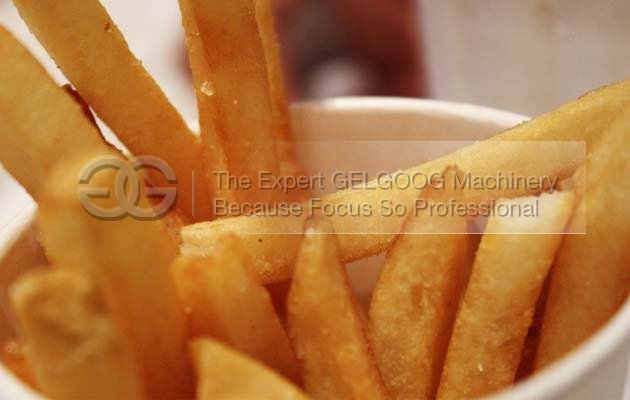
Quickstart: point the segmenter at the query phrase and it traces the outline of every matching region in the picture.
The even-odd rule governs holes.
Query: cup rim
[[[530,400],[559,395],[600,365],[625,343],[630,334],[630,298],[601,329],[574,351],[538,373],[498,394],[487,397],[488,400]],[[475,123],[495,124],[505,130],[530,118],[519,114],[473,104],[435,100],[386,97],[342,97],[315,101],[299,102],[291,106],[293,116],[306,113],[327,112],[381,112],[416,113],[463,119]],[[43,397],[14,376],[5,366],[0,363],[0,380],[2,389],[0,395],[8,395],[12,398],[42,399]],[[6,249],[25,227],[33,220],[34,210],[30,209],[16,217],[14,222],[5,232],[7,241],[0,246],[0,257],[4,255]]]
[[[336,97],[319,100],[302,101],[291,104],[291,111],[293,115],[302,113],[327,112],[390,112],[416,114],[420,112],[428,116],[433,115],[455,117],[477,123],[486,123],[508,128],[515,126],[530,119],[530,117],[520,114],[487,106],[463,102],[428,99],[385,96],[348,96],[344,97]]]

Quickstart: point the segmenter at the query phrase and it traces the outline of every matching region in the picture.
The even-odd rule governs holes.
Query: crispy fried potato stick
[[[308,397],[290,382],[261,364],[210,339],[195,339],[190,346],[190,351],[197,376],[197,400],[204,400],[250,398],[276,400],[307,400]]]
[[[369,336],[379,368],[390,394],[396,399],[431,399],[435,397],[457,308],[468,274],[469,266],[467,258],[467,218],[454,215],[439,216],[431,215],[427,209],[417,215],[411,214],[405,222],[402,233],[397,237],[389,251],[374,291],[369,313]],[[458,191],[449,183],[442,189],[429,189],[424,193],[429,203],[446,204],[450,198],[457,198]],[[450,175],[458,172],[448,169],[445,174],[447,180],[452,182]]]
[[[38,387],[47,396],[58,400],[91,399],[123,399],[132,400],[145,398],[143,384],[129,343],[108,314],[98,292],[90,280],[84,276],[67,270],[42,270],[31,271],[11,286],[11,299],[18,323],[18,331],[26,346],[26,356],[35,376]]]
[[[202,155],[206,172],[210,174],[214,171],[228,171],[228,163],[221,139],[218,135],[219,128],[217,124],[215,102],[213,98],[212,74],[206,59],[204,45],[199,32],[196,19],[192,11],[189,0],[179,0],[190,64],[198,107],[200,129],[201,127]],[[229,190],[227,184],[210,175],[202,178],[207,180],[209,189],[215,198],[222,197],[233,201],[237,200],[233,190]]]
[[[586,235],[571,235],[565,239],[551,273],[549,292],[545,309],[536,363],[536,370],[546,366],[572,350],[599,329],[618,309],[628,298],[630,287],[630,203],[630,104],[611,126],[589,157],[585,170],[580,171],[579,185],[585,190],[579,192],[586,196],[581,198],[575,212],[569,230],[577,230],[586,225]]]
[[[579,143],[558,143],[562,141],[584,141],[594,144],[626,102],[630,101],[630,79],[589,93],[576,101],[494,137],[488,141],[475,144],[455,153],[406,171],[409,176],[419,172],[428,175],[441,171],[448,165],[457,165],[464,171],[479,177],[499,171],[510,172],[525,176],[549,176],[563,179],[572,175],[579,166],[584,156],[584,147]],[[306,216],[276,217],[253,216],[236,218],[188,226],[182,230],[183,252],[189,254],[212,254],[217,233],[232,232],[240,236],[249,250],[259,274],[266,283],[284,280],[291,276],[293,263],[296,259],[300,236],[285,233],[300,233]],[[375,215],[352,218],[344,217],[330,218],[337,232],[346,233],[339,236],[342,262],[348,262],[379,253],[387,249],[394,237],[393,232],[399,232],[405,217],[385,217],[375,212]],[[409,210],[420,192],[413,188],[407,189],[344,190],[323,199],[327,202],[346,205],[368,203],[376,209],[383,198],[406,205]],[[493,198],[522,196],[531,194],[520,191],[489,191],[477,190],[469,200],[486,200]],[[524,143],[521,148],[503,145],[508,141],[558,141],[554,143]],[[387,232],[388,234],[353,235],[352,232]]]
[[[169,268],[171,263],[178,254],[177,243],[167,230],[166,224],[161,220],[138,220],[134,218],[111,219],[87,212],[88,201],[104,209],[120,206],[115,194],[117,171],[111,168],[101,170],[92,177],[89,187],[106,189],[110,196],[80,200],[77,193],[85,187],[78,185],[76,171],[81,170],[81,166],[93,166],[96,159],[87,157],[61,164],[49,177],[49,184],[40,199],[38,220],[43,244],[49,258],[54,264],[92,276],[101,291],[113,318],[129,338],[147,386],[147,396],[158,399],[186,398],[192,394],[192,372],[186,353],[186,322]],[[149,208],[147,198],[141,195],[137,207]]]
[[[510,200],[500,200],[497,205],[537,204],[538,212],[536,216],[512,215],[491,217],[477,252],[471,276],[458,313],[447,353],[437,398],[441,400],[482,397],[511,385],[514,381],[527,332],[532,323],[537,301],[556,252],[564,235],[554,233],[562,231],[568,222],[572,209],[574,196],[572,191]]]
[[[189,11],[184,6],[184,14],[192,11],[203,46],[207,68],[199,68],[209,79],[202,84],[201,89],[209,99],[206,112],[213,113],[217,132],[221,140],[227,159],[227,165],[230,173],[239,177],[248,176],[253,183],[251,189],[242,189],[237,191],[237,198],[241,201],[263,201],[272,202],[279,196],[275,191],[259,189],[259,173],[266,171],[278,175],[279,171],[279,163],[273,132],[272,109],[270,96],[265,54],[256,21],[254,4],[252,0],[181,0],[188,2]],[[209,179],[217,179],[215,175]]]
[[[178,199],[177,208],[181,210],[185,218],[192,221],[202,221],[210,218],[210,203],[201,160],[201,148],[198,140],[192,134],[181,117],[156,83],[129,49],[124,37],[98,0],[16,0],[15,3],[21,16],[69,80],[101,119],[115,132],[134,155],[149,155],[161,158],[174,170],[177,178]],[[153,171],[150,175],[151,183],[156,186],[169,186],[161,172]]]
[[[98,130],[84,113],[83,109],[68,92],[58,86],[39,63],[10,33],[0,26],[0,160],[9,173],[18,180],[27,191],[37,200],[44,186],[47,173],[62,159],[85,153],[93,153],[114,154],[114,149],[108,146]]]
[[[283,327],[275,311],[268,292],[252,269],[249,257],[237,237],[225,234],[220,240],[218,251],[209,258],[183,257],[176,260],[172,267],[178,291],[185,307],[189,311],[188,318],[192,337],[211,336],[256,359],[294,381],[299,381],[300,372],[298,363]]]
[[[273,13],[273,0],[255,0],[256,18],[266,60],[273,121],[275,139],[280,163],[280,171],[282,175],[298,175],[300,171],[294,140],[291,128],[291,122],[280,54],[280,50],[275,27],[275,19]]]
[[[288,301],[288,319],[289,333],[301,363],[306,392],[315,399],[388,399],[387,394],[369,347],[362,320],[358,312],[348,281],[344,267],[339,260],[339,249],[336,237],[330,223],[323,219],[310,219],[305,226],[305,232],[296,266]]]

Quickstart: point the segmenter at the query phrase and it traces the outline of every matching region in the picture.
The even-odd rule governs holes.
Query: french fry
[[[306,223],[304,238],[302,242],[288,301],[288,324],[290,336],[302,365],[303,378],[306,392],[315,399],[388,399],[387,394],[369,347],[363,324],[349,286],[347,277],[344,267],[339,260],[339,249],[336,237],[329,222],[323,219],[311,219]]]
[[[563,141],[586,141],[587,145],[596,141],[626,102],[630,101],[630,79],[590,93],[550,113],[518,126],[485,142],[478,143],[446,156],[406,171],[409,176],[422,172],[427,176],[443,170],[449,165],[457,165],[463,170],[477,176],[484,176],[501,170],[524,176],[548,176],[563,179],[571,176],[580,165],[584,155],[584,147],[579,143]],[[217,233],[232,232],[240,236],[249,251],[259,274],[265,283],[269,283],[288,279],[291,275],[300,239],[299,233],[308,215],[284,217],[251,216],[191,225],[182,230],[183,252],[187,254],[208,254],[213,252],[214,242]],[[385,251],[402,225],[404,217],[387,217],[376,213],[372,216],[330,218],[335,230],[344,234],[339,236],[342,262],[349,262]],[[369,204],[376,210],[383,197],[410,208],[420,192],[414,188],[393,190],[378,188],[374,190],[347,190],[325,197],[324,202],[350,205]],[[488,191],[478,190],[473,192],[470,201],[486,201],[494,198],[523,196],[533,194],[516,190],[502,190]],[[526,141],[520,148],[504,146],[504,142]],[[351,233],[376,233],[375,229],[388,234],[355,235]]]
[[[258,27],[264,50],[266,62],[271,102],[273,130],[280,164],[280,175],[299,175],[300,173],[294,139],[291,128],[291,122],[280,54],[280,50],[275,27],[275,19],[273,13],[273,2],[269,0],[254,0]]]
[[[46,396],[59,400],[84,398],[109,400],[114,399],[145,399],[143,384],[129,343],[107,312],[98,292],[90,280],[83,276],[64,269],[54,270],[43,269],[30,272],[16,282],[11,289],[11,296],[20,334],[26,346],[26,356],[35,376],[38,387]]]
[[[281,175],[298,175],[300,170],[298,165],[294,139],[291,131],[289,110],[282,73],[282,69],[274,24],[271,1],[255,1],[256,18],[265,56],[267,70],[272,120],[272,131],[279,162],[279,170]],[[185,30],[191,68],[198,102],[203,143],[206,150],[204,154],[204,160],[209,171],[228,171],[228,162],[220,139],[217,134],[219,128],[216,117],[217,113],[213,96],[214,87],[212,83],[212,74],[204,52],[204,44],[189,0],[179,0]],[[228,190],[226,181],[219,183],[215,177],[210,177],[209,184],[214,193],[231,201],[237,201],[233,190]]]
[[[49,258],[55,265],[92,276],[103,296],[111,316],[129,338],[147,387],[147,396],[157,399],[186,398],[192,394],[192,371],[186,355],[186,322],[169,268],[171,263],[178,254],[177,243],[167,230],[166,224],[161,220],[140,220],[129,217],[113,220],[89,214],[84,207],[86,203],[77,196],[79,187],[76,172],[86,165],[95,165],[93,158],[87,156],[61,164],[49,177],[49,182],[40,199],[38,218],[42,242]],[[93,176],[90,182],[91,187],[106,189],[110,196],[91,199],[95,205],[106,209],[119,206],[118,198],[114,195],[118,171],[109,168],[100,171]],[[146,197],[140,195],[138,207],[149,208],[149,203]]]
[[[464,288],[469,268],[467,256],[467,222],[465,217],[454,215],[439,216],[431,215],[426,209],[416,215],[411,214],[405,222],[402,233],[397,237],[388,253],[373,294],[369,314],[369,336],[378,366],[389,393],[396,399],[431,399],[435,397],[449,340],[461,294]],[[457,198],[458,194],[451,183],[447,183],[444,189],[427,189],[426,200],[433,203],[445,203],[451,198]],[[445,174],[447,181],[452,182],[452,175],[458,172],[449,168]]]
[[[510,200],[502,200],[496,205],[537,204],[538,213],[534,216],[526,216],[519,213],[491,217],[477,253],[471,276],[458,313],[447,353],[437,398],[441,400],[482,397],[511,385],[514,381],[527,332],[532,323],[537,301],[557,249],[564,235],[554,233],[563,231],[571,214],[574,196],[571,191]]]
[[[293,381],[299,382],[300,371],[298,363],[283,327],[275,311],[268,292],[253,271],[249,257],[238,239],[230,235],[225,235],[220,238],[217,253],[207,258],[183,257],[176,260],[172,268],[179,294],[188,312],[188,318],[192,337],[210,336],[222,341],[236,349],[267,365]]]
[[[237,198],[241,201],[263,201],[271,203],[279,197],[276,191],[260,189],[259,176],[260,172],[269,172],[275,175],[279,175],[279,162],[274,140],[271,103],[265,56],[255,17],[254,1],[250,0],[233,0],[228,2],[220,0],[181,0],[187,2],[196,21],[199,34],[204,48],[207,67],[202,70],[207,73],[209,79],[203,83],[203,91],[209,99],[205,106],[214,114],[216,129],[224,148],[229,172],[236,177],[248,177],[252,183],[252,188],[237,190]],[[217,179],[210,170],[210,179]]]
[[[273,371],[244,355],[238,353],[219,343],[207,338],[200,338],[191,342],[190,351],[197,377],[197,400],[205,400],[247,398],[282,400],[305,400],[309,398],[290,382]]]
[[[129,49],[123,36],[98,0],[15,0],[15,4],[21,16],[69,80],[101,119],[113,130],[133,154],[159,157],[168,163],[176,174],[178,195],[177,207],[186,219],[192,221],[202,221],[210,218],[210,203],[201,160],[201,147],[199,142],[192,134],[179,114],[156,83]],[[153,186],[171,186],[162,174],[154,170],[148,173]]]
[[[618,309],[627,300],[630,287],[630,213],[628,206],[630,201],[630,110],[628,105],[593,150],[587,162],[585,170],[580,171],[581,179],[576,179],[584,197],[580,198],[568,231],[576,231],[586,227],[586,235],[569,235],[564,241],[551,274],[549,292],[544,313],[540,340],[536,360],[536,370],[546,366],[572,350],[598,330]]]
[[[203,163],[208,174],[214,171],[228,171],[228,163],[221,139],[218,134],[218,128],[211,83],[212,75],[206,60],[204,45],[199,32],[196,19],[192,11],[189,0],[179,0],[189,59],[198,107],[199,121],[201,131],[202,151]],[[228,189],[227,183],[210,175],[202,178],[207,180],[209,189],[215,198],[220,197],[233,201],[237,201],[234,191]]]
[[[0,160],[9,173],[18,180],[37,201],[45,184],[45,177],[50,170],[63,159],[85,153],[115,154],[114,150],[106,144],[100,133],[84,113],[81,107],[70,94],[58,86],[39,63],[10,33],[0,26],[0,102]]]

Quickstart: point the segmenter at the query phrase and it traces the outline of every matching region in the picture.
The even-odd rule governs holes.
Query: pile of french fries
[[[285,217],[258,215],[213,220],[212,199],[220,196],[238,202],[304,201],[309,193],[227,189],[212,173],[220,170],[257,180],[261,170],[280,176],[297,176],[301,170],[292,136],[270,0],[179,0],[200,115],[200,138],[194,135],[125,42],[124,37],[98,0],[14,0],[22,17],[73,86],[59,87],[25,48],[0,26],[0,162],[38,202],[37,226],[49,262],[24,274],[11,286],[11,305],[15,316],[17,337],[4,347],[13,349],[4,363],[44,395],[55,400],[76,399],[441,399],[476,398],[501,391],[569,353],[594,333],[627,301],[630,281],[630,80],[604,87],[550,113],[494,137],[409,170],[428,174],[440,171],[448,182],[465,172],[513,171],[523,175],[559,177],[563,184],[552,193],[511,190],[464,192],[431,189],[347,190],[326,197],[331,204],[376,203],[386,195],[408,206],[420,197],[431,204],[462,197],[468,201],[510,206],[537,200],[542,210],[537,218],[492,215],[481,238],[468,234],[469,219],[455,215],[437,217],[427,212],[395,217]],[[154,171],[143,175],[139,206],[150,209],[155,204],[146,189],[173,186],[179,193],[174,208],[163,218],[146,220],[133,218],[99,219],[86,212],[77,196],[78,176],[86,164],[103,157],[122,160],[147,153],[165,160],[178,177],[175,184]],[[357,305],[343,264],[387,252],[367,314]],[[129,152],[122,152],[104,140],[92,112],[117,135]],[[117,172],[105,169],[94,176],[94,184],[113,192]],[[504,153],[498,145],[511,141],[533,143],[520,152]],[[94,201],[103,208],[116,206],[117,199],[103,196]],[[572,142],[587,142],[588,155],[585,163]],[[556,142],[553,153],[544,153],[536,143]],[[375,226],[396,234],[363,234]]]

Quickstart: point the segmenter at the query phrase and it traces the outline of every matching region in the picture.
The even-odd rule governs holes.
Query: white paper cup
[[[372,98],[345,98],[296,105],[293,109],[293,118],[296,135],[302,144],[315,140],[408,141],[422,141],[448,140],[459,141],[480,140],[523,121],[525,117],[510,113],[466,104],[419,100]],[[630,345],[630,302],[626,304],[606,326],[576,352],[545,371],[500,395],[496,399],[532,400],[621,399],[628,362],[628,349]],[[31,227],[32,211],[27,210],[14,220],[11,227],[0,231],[0,246],[3,257],[0,263],[0,289],[2,310],[6,310],[6,288],[20,271],[40,261],[43,253],[36,243],[36,231]],[[365,303],[373,285],[382,257],[374,257],[348,265],[353,286],[360,299]],[[4,369],[0,367],[0,399],[35,399],[39,397],[28,389]],[[0,340],[12,335],[10,319],[6,313],[0,314]],[[373,152],[359,155],[369,160],[383,160],[385,166],[389,164],[375,145]],[[327,161],[329,154],[310,154],[307,159]],[[333,168],[346,169],[343,159],[335,159]]]

